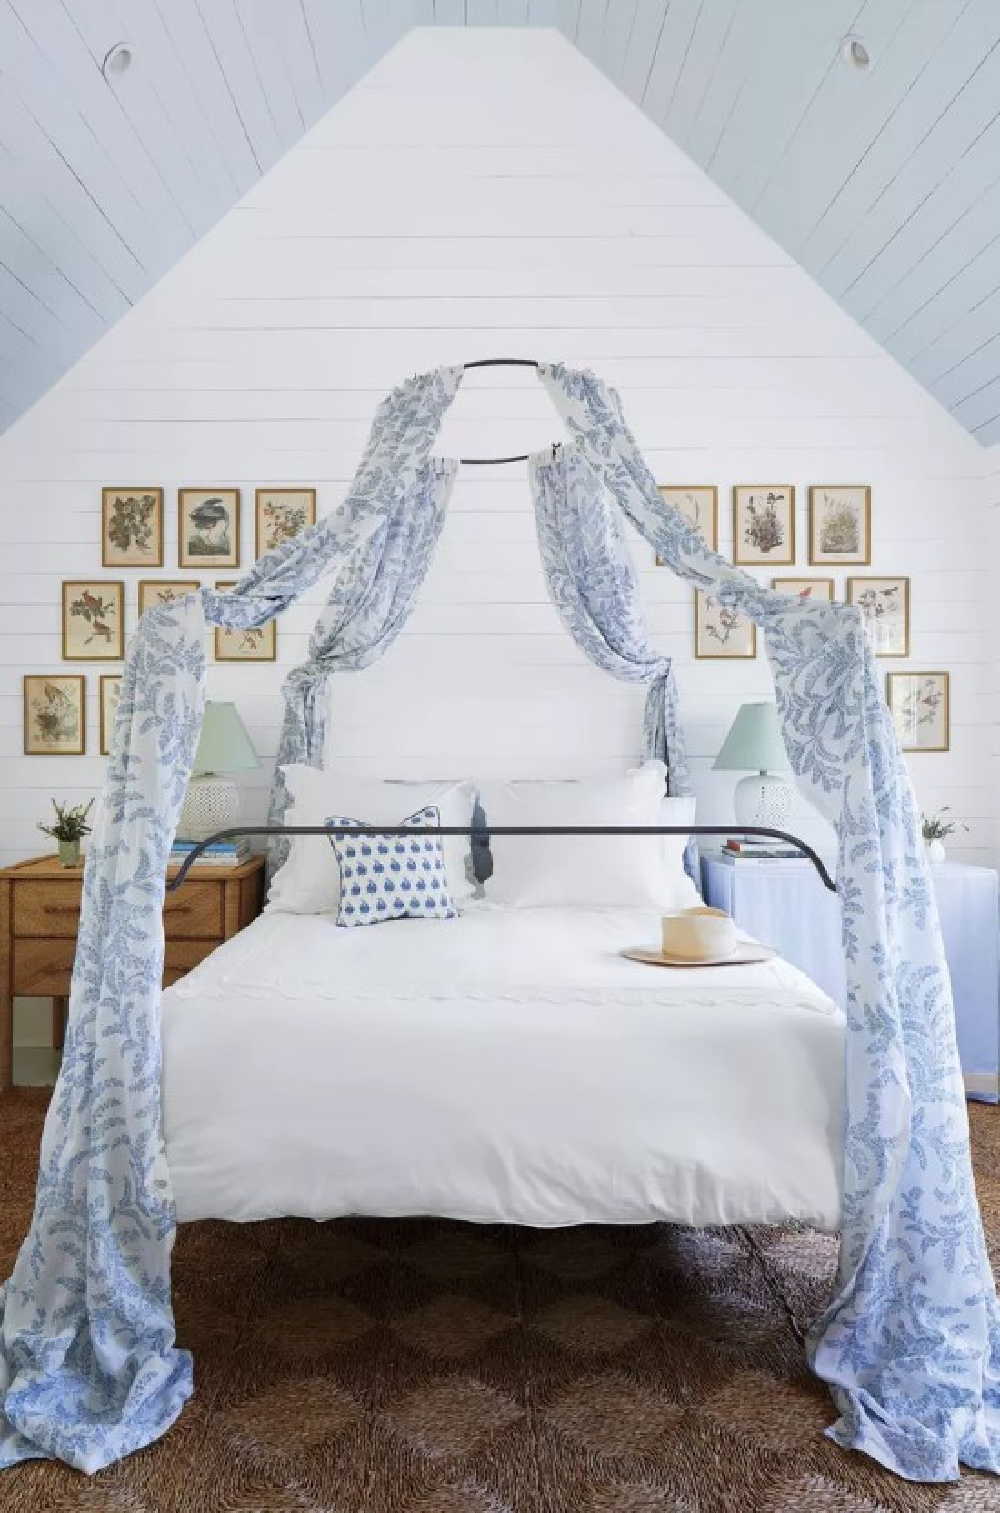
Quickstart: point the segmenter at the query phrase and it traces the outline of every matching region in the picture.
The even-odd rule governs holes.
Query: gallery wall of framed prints
[[[869,484],[810,484],[806,492],[804,573],[793,571],[801,559],[796,542],[796,487],[793,483],[733,484],[731,560],[778,593],[813,602],[844,602],[857,608],[876,657],[903,661],[911,657],[911,579],[904,575],[849,571],[872,567],[874,548],[872,489]],[[906,752],[939,752],[950,750],[950,673],[901,670],[886,674],[886,701]],[[697,661],[751,661],[757,657],[757,639],[750,621],[700,591],[694,591],[694,655]],[[718,484],[658,484],[662,501],[677,511],[711,549],[719,551]],[[759,570],[778,567],[788,570],[762,577]],[[837,568],[846,570],[842,579],[834,575]],[[656,555],[656,567],[668,565]]]
[[[191,485],[176,491],[176,575],[151,576],[154,571],[166,569],[166,495],[163,486],[143,483],[135,485],[111,485],[101,488],[100,566],[117,573],[134,568],[134,576],[80,577],[61,583],[61,650],[63,663],[122,663],[127,637],[142,614],[202,589],[202,578],[181,576],[182,572],[241,567],[243,493],[239,487]],[[25,755],[85,755],[87,743],[87,673],[56,671],[23,674],[23,750]],[[317,489],[292,485],[266,485],[254,490],[254,547],[258,558],[315,525],[317,518]],[[249,631],[217,631],[214,638],[215,659],[220,662],[274,662],[277,657],[277,628],[274,621]],[[120,671],[101,674],[97,690],[97,738],[101,756],[110,752],[121,681]],[[214,583],[221,591],[233,587],[236,579]]]

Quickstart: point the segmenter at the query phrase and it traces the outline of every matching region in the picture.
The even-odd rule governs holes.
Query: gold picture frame
[[[743,485],[733,485],[733,560],[735,564],[752,566],[773,565],[793,565],[795,561],[795,486],[788,484]]]
[[[138,581],[138,613],[140,617],[150,608],[157,607],[174,602],[187,594],[200,591],[201,583],[197,580],[181,580],[152,579]]]
[[[788,576],[772,578],[771,587],[773,591],[805,600],[814,599],[818,602],[835,602],[835,579],[826,577]]]
[[[23,675],[23,749],[26,756],[54,755],[63,756],[84,755],[86,750],[85,679],[83,675],[58,673]]]
[[[215,659],[219,662],[274,662],[276,658],[276,619],[272,618],[262,626],[245,629],[231,629],[215,627]],[[236,586],[234,581],[215,582],[216,591],[225,592]]]
[[[712,551],[718,551],[718,486],[698,485],[657,485],[660,496],[683,516]],[[665,560],[657,554],[655,561],[657,566],[668,566]]]
[[[809,488],[809,547],[808,560],[810,566],[871,566],[871,487],[867,485],[843,485],[814,485]]]
[[[756,626],[747,616],[724,605],[715,597],[696,589],[694,610],[695,620],[695,657],[702,660],[753,660],[756,656]]]
[[[156,486],[104,486],[102,490],[102,566],[107,567],[160,568],[164,562],[164,489]]]
[[[100,677],[98,720],[100,754],[106,756],[110,754],[113,736],[114,726],[122,680],[122,674],[105,674]]]
[[[946,752],[950,750],[950,674],[946,672],[899,671],[886,673],[886,700],[898,733],[902,751],[918,753]]]
[[[906,658],[910,653],[910,579],[901,575],[849,576],[846,582],[847,602],[861,609],[874,654],[880,657]]]
[[[216,488],[186,488],[178,491],[178,567],[183,568],[237,568],[240,562],[241,492],[239,488],[220,487]]]
[[[83,579],[62,582],[62,655],[64,661],[114,661],[123,659],[125,646],[124,622],[125,614],[125,585],[123,580]]]
[[[258,559],[284,542],[293,539],[317,522],[317,492],[315,488],[301,488],[293,486],[274,487],[258,487],[255,492],[255,554]]]

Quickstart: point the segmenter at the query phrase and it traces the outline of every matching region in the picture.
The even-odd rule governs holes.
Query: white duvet
[[[661,1220],[700,1225],[800,1219],[831,1230],[840,1224],[844,1025],[841,1013],[808,979],[781,959],[758,965],[676,970],[639,965],[620,956],[622,947],[656,943],[658,918],[629,910],[505,909],[476,904],[455,921],[404,921],[353,930],[338,930],[330,917],[267,913],[163,995],[164,1113],[167,1155],[180,1219],[425,1214],[543,1226]]]

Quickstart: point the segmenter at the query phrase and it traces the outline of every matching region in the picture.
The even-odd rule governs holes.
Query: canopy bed
[[[126,661],[109,772],[88,861],[64,1062],[45,1125],[34,1222],[0,1298],[0,1465],[50,1455],[91,1472],[163,1435],[194,1388],[191,1356],[174,1345],[169,1259],[177,1216],[252,1216],[261,1202],[316,1212],[460,1210],[472,1219],[500,1212],[538,1224],[665,1216],[696,1223],[795,1216],[841,1229],[837,1287],[807,1341],[811,1366],[830,1387],[839,1417],[829,1434],[913,1480],[951,1481],[961,1465],[1000,1472],[997,1303],[976,1202],[950,995],[916,806],[856,608],[778,596],[714,553],[659,496],[612,392],[590,373],[539,363],[536,372],[565,421],[570,441],[527,459],[550,594],[572,636],[600,668],[646,687],[645,754],[666,764],[670,794],[689,788],[671,663],[648,644],[621,520],[628,519],[678,575],[752,619],[764,634],[786,747],[799,786],[836,828],[848,997],[844,1019],[807,982],[781,963],[753,967],[754,980],[632,988],[606,963],[641,924],[633,912],[583,922],[593,946],[580,981],[581,911],[548,911],[544,952],[530,908],[501,921],[470,909],[451,930],[436,918],[339,933],[316,918],[267,916],[170,993],[168,1037],[161,1036],[162,908],[167,860],[196,747],[204,697],[205,625],[260,626],[333,568],[339,568],[303,667],[290,674],[270,824],[282,828],[289,802],[282,767],[322,767],[329,675],[372,663],[403,626],[438,540],[458,461],[432,457],[434,437],[464,370],[445,368],[407,381],[382,404],[343,507],[259,561],[230,594],[208,590],[144,614]],[[316,1140],[340,1139],[348,1155],[316,1198],[295,1190],[287,1151],[254,1197],[247,1180],[260,1156],[247,1132],[246,1096],[266,1098],[261,1066],[244,1067],[241,1090],[197,1104],[196,1061],[235,1003],[265,1015],[276,969],[294,957],[287,1056],[321,1053],[377,1079],[376,1047],[404,1033],[408,1003],[429,1035],[424,1059],[393,1058],[373,1190],[363,1189],[349,1158],[353,1138],[377,1133],[335,1072],[326,1085],[338,1105]],[[555,1161],[504,1187],[517,1162],[485,1175],[473,1158],[479,1126],[511,1135],[503,1104],[464,1106],[440,1076],[441,1047],[468,1059],[473,1023],[483,1034],[467,1073],[498,1059],[528,1101],[522,1164],[548,1140]],[[689,1100],[707,1058],[717,1068],[733,1055],[754,1058],[778,1121],[756,1146],[756,1162],[778,1171],[777,1185],[755,1192],[738,1146],[760,1107],[723,1129],[718,1153],[702,1159],[711,1135]],[[543,1047],[549,1078],[570,1061],[599,1129],[585,1129],[567,1082],[546,1102],[531,1085],[524,1043]],[[414,1144],[448,1155],[462,1133],[468,1147],[436,1192],[409,1187],[402,1166]],[[523,963],[518,984],[484,986],[482,961]],[[603,1063],[608,1085],[638,1092],[632,1108],[599,1096]],[[273,1076],[273,1098],[288,1100],[288,1059]],[[776,1047],[796,1061],[798,1071],[765,1064]],[[691,1059],[672,1063],[686,1025]],[[402,1099],[402,1121],[388,1120],[389,1093]],[[757,1044],[739,1007],[753,1001]],[[288,837],[275,836],[275,863],[286,858]],[[449,999],[439,989],[444,969],[456,985]]]

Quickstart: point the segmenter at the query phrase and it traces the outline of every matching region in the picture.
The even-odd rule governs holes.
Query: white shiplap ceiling
[[[557,26],[770,233],[981,442],[1000,442],[1000,0],[0,0],[0,430],[47,388],[412,25]],[[131,68],[107,82],[101,68],[108,51],[124,41],[134,53]],[[872,64],[860,72],[840,56],[847,33],[864,39]]]

